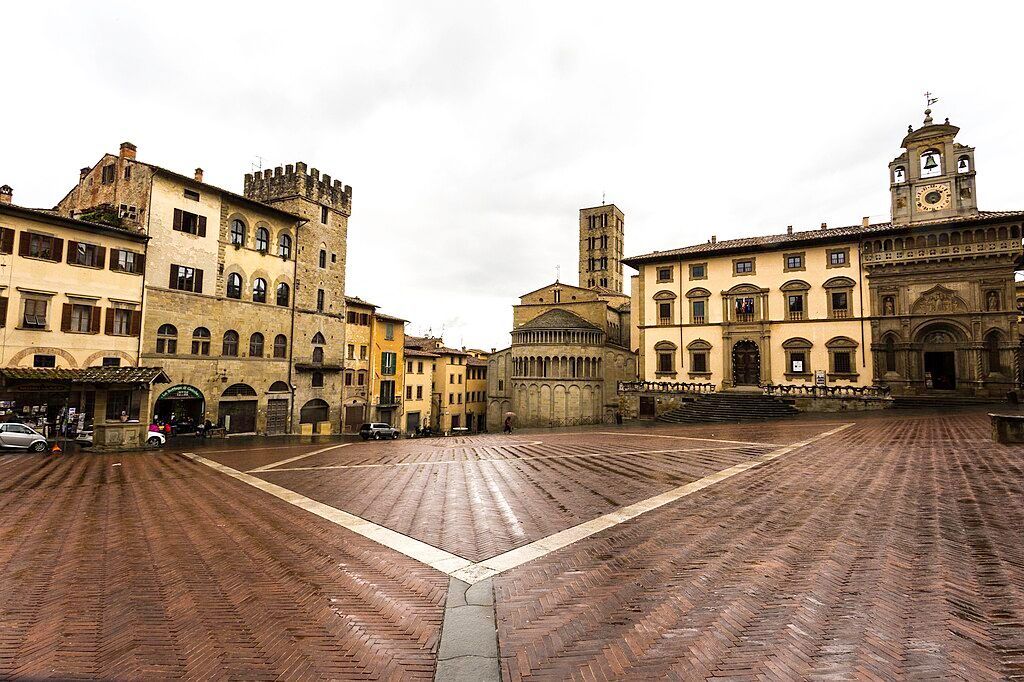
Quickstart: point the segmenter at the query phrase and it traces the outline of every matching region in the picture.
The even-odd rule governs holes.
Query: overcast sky
[[[860,222],[861,216],[889,219],[887,164],[897,153],[908,124],[921,125],[926,89],[939,94],[934,116],[962,127],[958,141],[977,147],[979,205],[984,209],[1024,209],[1018,160],[1024,152],[1019,13],[979,10],[980,3],[779,3],[467,2],[260,3],[8,3],[4,9],[0,182],[14,186],[16,204],[52,207],[77,179],[78,170],[129,139],[138,146],[139,158],[189,174],[200,165],[208,182],[241,193],[244,172],[302,160],[355,188],[348,247],[348,291],[411,321],[411,332],[442,331],[450,346],[505,347],[517,296],[553,281],[558,264],[565,282],[577,283],[577,209],[601,203],[602,192],[625,212],[628,255],[724,238]]]

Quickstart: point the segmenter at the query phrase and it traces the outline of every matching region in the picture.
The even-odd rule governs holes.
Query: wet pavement
[[[309,500],[473,563],[531,551],[489,580],[503,679],[634,679],[919,677],[1005,678],[1024,673],[1024,448],[994,445],[984,412],[941,416],[903,413],[816,416],[767,423],[679,426],[643,425],[363,443],[353,439],[256,439],[174,443],[166,450],[124,454],[0,455],[0,677],[385,679],[430,678],[435,674],[451,571],[439,570],[298,506]],[[583,527],[597,517],[613,520],[566,543],[546,539]],[[235,478],[184,455],[187,451],[240,473]],[[627,519],[618,512],[676,494]],[[265,483],[289,491],[276,497],[256,487]]]

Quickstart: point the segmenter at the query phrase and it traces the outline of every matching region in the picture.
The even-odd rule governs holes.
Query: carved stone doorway
[[[760,384],[760,354],[758,345],[754,342],[749,340],[738,341],[734,346],[732,351],[733,377],[733,385],[738,386],[755,386]]]

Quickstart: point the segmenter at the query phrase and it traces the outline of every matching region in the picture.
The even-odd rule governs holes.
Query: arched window
[[[287,283],[279,283],[276,289],[276,303],[278,306],[287,307],[290,301],[290,289]]]
[[[317,345],[325,345],[326,343],[325,338],[321,332],[317,332],[312,339],[311,343]]]
[[[230,233],[231,244],[241,246],[245,244],[245,234],[246,230],[245,223],[239,219],[234,219],[231,224]]]
[[[994,330],[985,337],[985,346],[989,373],[999,373],[1003,371],[1003,364],[1001,358],[1000,345],[1002,340],[1002,336],[999,331]]]
[[[226,294],[228,298],[237,299],[241,299],[242,287],[242,277],[237,273],[230,273],[227,280]]]
[[[325,422],[329,420],[329,407],[328,403],[320,399],[313,399],[304,404],[300,410],[300,423],[314,423]]]
[[[238,348],[239,336],[237,332],[233,330],[228,330],[223,334],[222,351],[223,356],[233,357],[238,356]]]
[[[207,356],[210,352],[210,340],[211,336],[209,330],[204,327],[199,327],[194,330],[191,347],[191,353],[194,355],[202,355]]]
[[[156,352],[160,354],[167,354],[171,355],[176,354],[177,346],[177,331],[176,327],[170,324],[163,324],[158,328],[156,346]]]
[[[932,148],[925,151],[921,154],[920,164],[921,168],[921,178],[935,177],[942,174],[941,153],[936,149]]]
[[[885,338],[884,345],[884,366],[886,372],[896,372],[897,360],[895,342],[894,336],[890,335]]]
[[[257,395],[257,392],[250,385],[243,383],[237,383],[230,386],[222,392],[222,397],[253,397]]]
[[[312,356],[312,360],[314,364],[322,364],[324,357],[324,350],[322,346],[317,346],[313,348]]]
[[[893,172],[893,182],[896,184],[902,184],[906,182],[906,169],[902,166],[897,166]]]
[[[319,253],[319,268],[326,268],[327,255],[327,251],[325,249],[321,249]]]
[[[289,387],[287,383],[283,381],[276,381],[271,384],[267,392],[289,392]]]
[[[266,281],[262,278],[255,278],[253,285],[253,302],[266,303],[267,285]]]
[[[251,335],[249,345],[249,357],[263,357],[264,351],[264,337],[262,333],[256,332]]]
[[[968,156],[964,155],[959,158],[957,164],[957,172],[962,174],[970,172],[970,161]]]
[[[292,247],[292,240],[289,234],[280,234],[278,242],[278,255],[283,258],[286,259],[290,258]]]
[[[255,243],[257,251],[266,252],[269,250],[269,231],[264,227],[260,227],[256,229],[255,238]]]
[[[282,334],[278,334],[275,338],[274,343],[273,354],[274,358],[285,358],[287,354],[287,337]]]

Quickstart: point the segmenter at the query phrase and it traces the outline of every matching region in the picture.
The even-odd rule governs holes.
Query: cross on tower
[[[560,282],[560,265],[556,265],[556,282]]]
[[[938,97],[933,96],[933,93],[925,91],[924,95],[926,98],[926,106],[929,107],[939,101]]]

